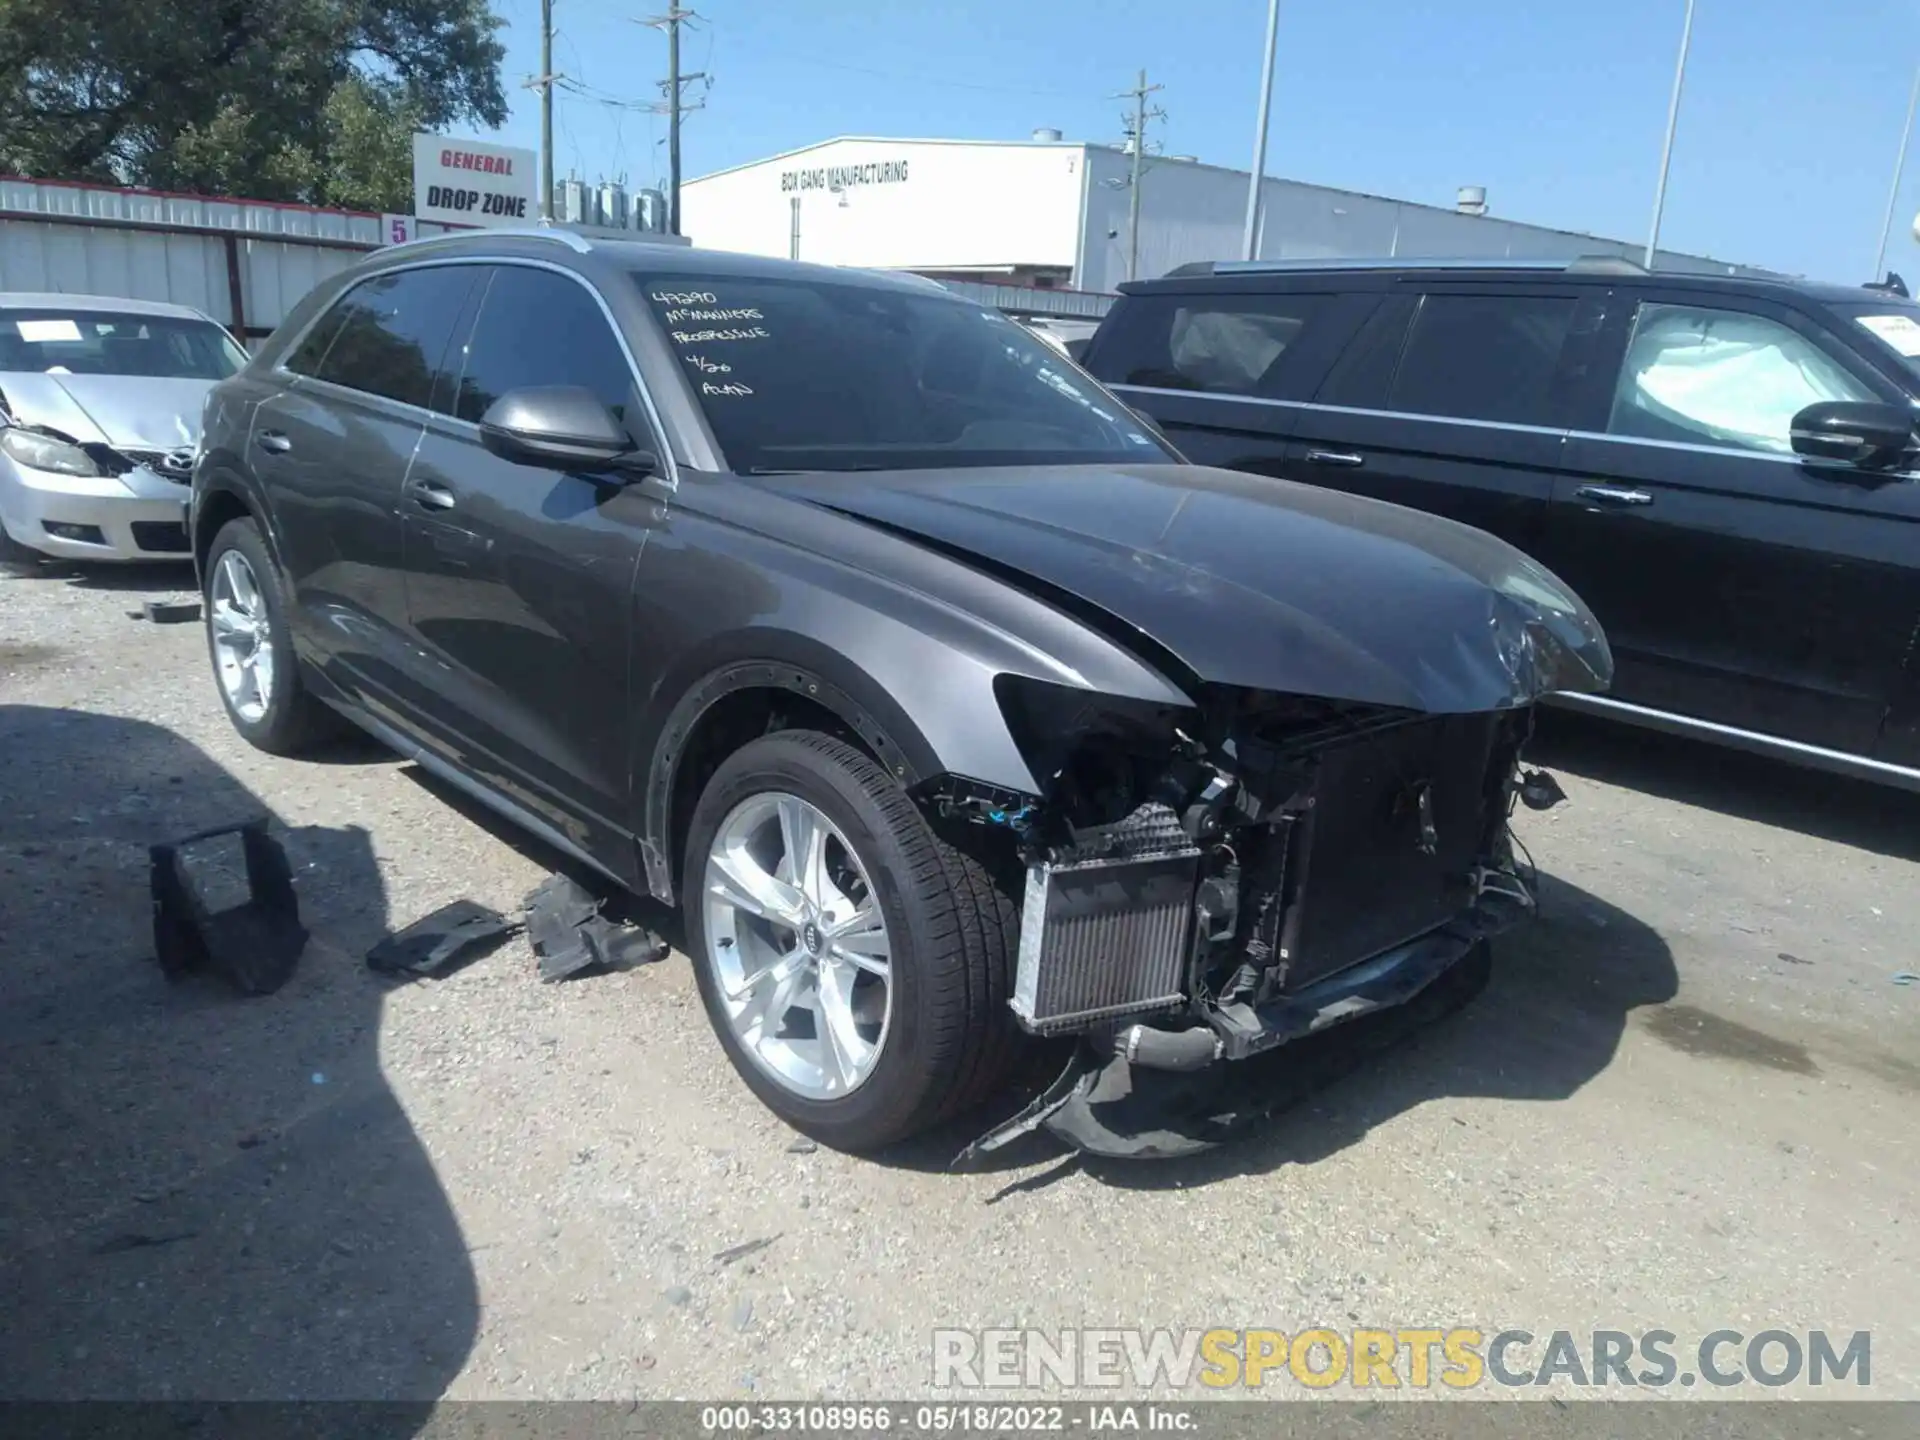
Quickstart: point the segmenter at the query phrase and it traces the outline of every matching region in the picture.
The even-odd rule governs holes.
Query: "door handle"
[[[1654,496],[1649,492],[1640,489],[1603,485],[1582,485],[1574,491],[1574,497],[1599,504],[1621,506],[1644,506],[1654,503]]]
[[[425,510],[444,511],[453,509],[457,502],[453,492],[446,487],[430,481],[418,480],[409,483],[408,489],[416,505]]]
[[[256,442],[262,449],[275,454],[286,454],[292,449],[291,440],[282,433],[274,431],[261,431],[256,436]]]
[[[1348,468],[1356,468],[1364,465],[1365,457],[1357,453],[1336,451],[1316,448],[1311,448],[1305,451],[1305,458],[1309,463]]]

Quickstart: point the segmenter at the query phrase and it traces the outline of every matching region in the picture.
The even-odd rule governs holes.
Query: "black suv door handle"
[[[274,454],[286,454],[293,448],[290,439],[282,433],[275,431],[261,431],[256,436],[256,442],[263,449]]]
[[[1582,485],[1574,491],[1574,497],[1596,503],[1617,506],[1644,506],[1654,503],[1654,497],[1650,492],[1631,488],[1602,485]]]
[[[417,480],[409,483],[408,489],[416,505],[423,509],[437,511],[451,510],[456,504],[456,497],[450,489],[431,481]]]
[[[1349,468],[1364,466],[1365,460],[1362,455],[1351,452],[1344,452],[1315,448],[1310,448],[1305,453],[1305,458],[1309,463]]]

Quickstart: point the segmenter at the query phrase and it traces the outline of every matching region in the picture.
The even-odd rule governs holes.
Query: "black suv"
[[[1248,262],[1186,266],[1161,280],[1129,284],[1090,345],[1084,363],[1198,461],[1384,499],[1465,521],[1512,542],[1562,577],[1595,609],[1619,667],[1609,694],[1555,697],[1580,708],[1920,789],[1920,485],[1912,475],[1914,405],[1920,402],[1920,306],[1889,292],[1753,279],[1650,273],[1615,259],[1536,265]]]
[[[341,715],[625,888],[680,905],[703,1000],[731,1060],[771,1108],[835,1145],[883,1145],[985,1096],[1005,1073],[1020,1033],[1088,1037],[1049,1100],[1077,1143],[1129,1150],[1084,1110],[1107,1069],[1212,1070],[1335,1021],[1414,998],[1443,974],[1484,974],[1486,937],[1532,906],[1505,829],[1512,801],[1538,795],[1515,770],[1537,695],[1605,687],[1611,661],[1591,614],[1549,572],[1485,533],[1396,507],[1184,464],[1121,403],[1021,326],[929,282],[551,231],[450,237],[385,250],[323,284],[209,402],[190,520],[219,695],[242,736],[288,754]]]

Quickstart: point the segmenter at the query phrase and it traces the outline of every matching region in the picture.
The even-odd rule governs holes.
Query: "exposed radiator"
[[[1193,920],[1199,853],[1168,809],[1148,806],[1119,824],[1083,834],[1074,851],[1028,867],[1012,1008],[1029,1029],[1042,1034],[1077,1028],[1095,1021],[1168,1008],[1180,1002]]]

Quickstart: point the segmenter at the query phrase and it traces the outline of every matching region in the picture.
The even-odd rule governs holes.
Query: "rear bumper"
[[[78,560],[116,562],[190,559],[186,523],[189,489],[139,466],[120,476],[73,476],[29,469],[0,456],[0,521],[14,541],[49,556]]]

